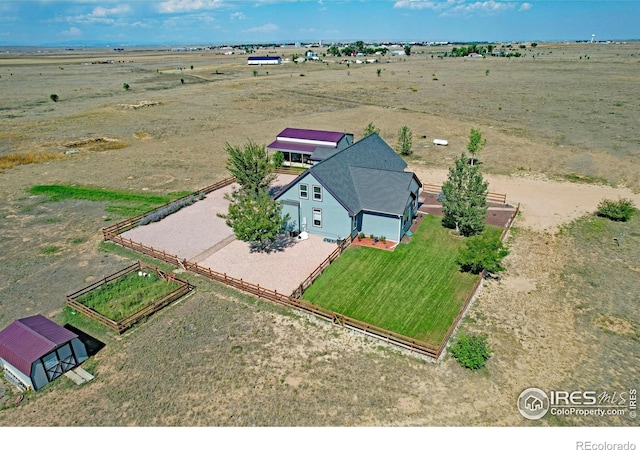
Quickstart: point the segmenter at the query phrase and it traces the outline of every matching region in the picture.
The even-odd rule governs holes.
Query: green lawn
[[[303,295],[303,299],[314,304],[361,321],[410,337],[436,345],[440,344],[476,280],[477,276],[461,272],[456,262],[459,248],[464,246],[464,240],[450,236],[448,230],[442,227],[440,217],[428,215],[423,220],[420,226],[408,244],[399,244],[393,252],[353,245],[335,261],[325,271]],[[501,229],[490,226],[485,232],[499,236]]]
[[[158,195],[142,193],[137,193],[125,191],[109,190],[98,188],[62,185],[36,185],[29,189],[28,192],[35,195],[43,195],[47,196],[49,201],[55,202],[69,199],[95,201],[96,202],[109,202],[105,210],[123,216],[134,216],[141,214],[188,194],[188,192],[183,192],[173,193],[166,195]]]

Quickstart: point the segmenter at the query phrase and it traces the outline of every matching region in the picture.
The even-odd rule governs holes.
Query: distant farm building
[[[250,56],[247,60],[249,65],[276,65],[281,64],[281,56]]]
[[[87,350],[84,344],[76,334],[41,315],[37,315],[16,320],[0,332],[0,362],[6,378],[22,390],[32,389],[38,390],[64,373],[76,367],[88,358]]]

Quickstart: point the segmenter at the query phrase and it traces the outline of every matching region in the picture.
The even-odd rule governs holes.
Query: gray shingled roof
[[[399,216],[403,215],[405,207],[408,201],[410,193],[418,184],[414,179],[414,174],[410,172],[403,172],[364,168],[358,167],[352,167],[351,172],[361,209],[365,211],[387,213],[394,214]]]
[[[412,173],[403,171],[408,164],[376,134],[372,134],[308,169],[339,202],[352,214],[356,214],[362,210],[374,211],[399,215],[403,214],[412,183],[419,183]]]

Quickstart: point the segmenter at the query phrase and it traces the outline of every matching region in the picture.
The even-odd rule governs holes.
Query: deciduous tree
[[[273,172],[265,146],[257,144],[250,140],[244,147],[237,147],[225,142],[225,149],[229,156],[226,167],[240,185],[242,189],[250,192],[257,196],[262,191],[267,190],[271,182],[277,177]]]
[[[396,146],[396,151],[402,155],[407,156],[412,153],[412,133],[411,129],[407,126],[403,126],[398,133],[398,140]]]
[[[282,205],[274,200],[266,190],[260,191],[257,195],[250,191],[244,190],[236,190],[230,195],[225,196],[230,203],[227,215],[219,214],[219,216],[225,219],[228,226],[232,228],[237,239],[253,244],[258,251],[264,251],[268,249],[282,231],[285,223],[288,219],[288,215],[282,218]]]
[[[471,164],[474,165],[476,158],[477,154],[483,149],[486,144],[486,139],[483,139],[481,132],[478,129],[472,128],[470,132],[469,141],[467,148],[471,154]]]
[[[503,271],[502,261],[510,252],[497,237],[491,237],[485,233],[480,235],[471,237],[466,241],[466,246],[460,250],[460,253],[457,261],[463,271],[478,274],[484,270],[491,274],[495,274]]]

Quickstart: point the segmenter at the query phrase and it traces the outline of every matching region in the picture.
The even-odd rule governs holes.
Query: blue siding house
[[[290,219],[287,224],[288,231],[309,233],[331,239],[341,239],[349,236],[354,237],[361,232],[399,242],[409,228],[417,211],[421,183],[414,173],[405,171],[407,163],[375,133],[335,153],[312,166],[274,196],[283,206],[282,214],[289,214]]]

